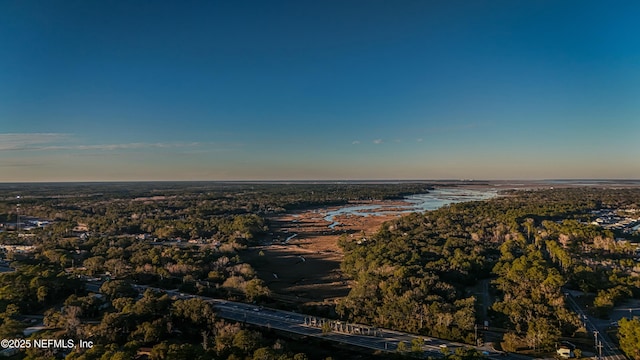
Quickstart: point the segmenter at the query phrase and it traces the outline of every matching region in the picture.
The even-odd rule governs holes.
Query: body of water
[[[424,194],[418,194],[405,197],[406,205],[359,205],[347,206],[325,213],[324,220],[330,222],[329,228],[334,228],[341,223],[335,221],[335,216],[345,215],[368,216],[375,216],[404,213],[419,212],[434,210],[449,204],[470,201],[475,201],[486,200],[497,196],[497,190],[493,189],[481,190],[475,190],[456,188],[450,188],[446,189],[436,189]]]

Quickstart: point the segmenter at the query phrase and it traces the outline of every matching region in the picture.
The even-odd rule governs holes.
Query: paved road
[[[584,312],[584,311],[575,300],[573,296],[570,292],[565,292],[565,297],[570,308],[579,315],[587,330],[592,334],[597,333],[597,342],[602,344],[601,351],[602,356],[610,360],[627,360],[626,356],[617,348],[608,336],[606,331],[606,327],[595,321]],[[595,346],[595,338],[594,341],[594,350],[597,355],[599,350]]]
[[[0,264],[0,273],[7,272],[11,272],[15,271],[15,269],[6,264]]]
[[[449,351],[453,351],[457,348],[468,348],[473,346],[424,336],[417,336],[385,329],[375,328],[376,336],[368,335],[352,334],[333,331],[323,334],[322,327],[310,325],[313,316],[237,302],[181,293],[175,290],[167,290],[140,285],[134,285],[136,289],[141,292],[150,289],[167,292],[171,296],[181,299],[198,298],[211,303],[216,310],[219,317],[259,326],[307,336],[311,336],[328,340],[375,350],[395,352],[400,342],[405,342],[407,350],[411,350],[411,340],[418,338],[422,339],[424,356],[442,357],[443,348]],[[487,356],[509,360],[528,360],[532,358],[524,356],[499,352],[491,349],[477,348]],[[87,289],[91,291],[97,291],[102,283],[87,283]],[[373,328],[363,325],[359,325],[363,328]],[[351,324],[357,327],[357,324]]]
[[[379,330],[378,336],[372,336],[342,333],[333,331],[324,335],[320,327],[305,325],[305,318],[310,319],[308,315],[294,313],[268,308],[262,308],[251,305],[220,300],[207,300],[212,302],[217,311],[217,315],[224,318],[303,335],[315,337],[376,350],[396,351],[399,342],[404,341],[410,350],[412,340],[417,337],[406,334],[393,332],[388,330]],[[451,351],[458,347],[465,347],[466,345],[447,342],[441,340],[422,337],[424,344],[423,348],[425,355],[436,356],[442,356],[440,345],[446,345]]]
[[[171,296],[180,299],[198,298],[211,303],[216,310],[217,316],[227,319],[301,335],[317,337],[327,340],[361,347],[376,350],[395,352],[400,342],[405,342],[407,350],[411,350],[411,340],[418,338],[424,340],[422,348],[424,356],[443,357],[443,349],[454,351],[458,348],[468,348],[473,346],[430,337],[420,336],[384,329],[375,328],[376,335],[368,335],[352,334],[333,331],[324,334],[320,326],[312,326],[310,320],[313,316],[237,302],[182,293],[176,290],[168,290],[141,285],[133,285],[141,293],[148,289],[165,292]],[[500,352],[490,349],[474,347],[485,354],[485,356],[508,360],[528,360],[532,358],[525,356]],[[88,291],[98,292],[103,282],[87,282],[85,285]],[[363,328],[371,328],[365,325],[359,325]]]

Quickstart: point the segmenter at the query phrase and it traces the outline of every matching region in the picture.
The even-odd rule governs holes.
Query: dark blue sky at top
[[[0,166],[15,171],[15,179],[67,179],[50,165],[70,162],[86,169],[111,169],[92,178],[127,179],[418,178],[459,177],[492,178],[591,177],[640,177],[640,168],[634,162],[639,154],[640,38],[637,23],[640,16],[640,4],[633,1],[259,1],[244,2],[146,1],[7,1],[0,4],[0,135]],[[163,172],[169,165],[180,172]]]

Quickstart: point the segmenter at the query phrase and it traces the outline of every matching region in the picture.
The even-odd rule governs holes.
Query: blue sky
[[[335,1],[68,1],[2,1],[0,10],[0,181],[368,179],[459,179],[640,178],[640,31],[637,26],[640,4],[635,1]]]

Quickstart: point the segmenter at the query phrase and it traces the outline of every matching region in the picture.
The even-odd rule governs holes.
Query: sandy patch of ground
[[[333,219],[341,224],[332,229],[328,228],[331,222],[324,219],[328,211],[337,209],[337,206],[318,209],[300,211],[284,214],[270,218],[270,235],[265,245],[252,248],[243,254],[243,258],[251,263],[258,273],[259,277],[266,282],[276,298],[301,303],[316,303],[320,302],[331,303],[337,298],[347,296],[349,289],[349,282],[343,276],[340,270],[340,265],[343,255],[337,243],[342,234],[354,239],[370,236],[375,233],[383,222],[397,217],[398,213],[390,212],[385,207],[385,215],[375,216],[341,215]],[[378,202],[357,203],[349,205],[368,205],[372,204],[388,206],[405,204],[403,202]]]

